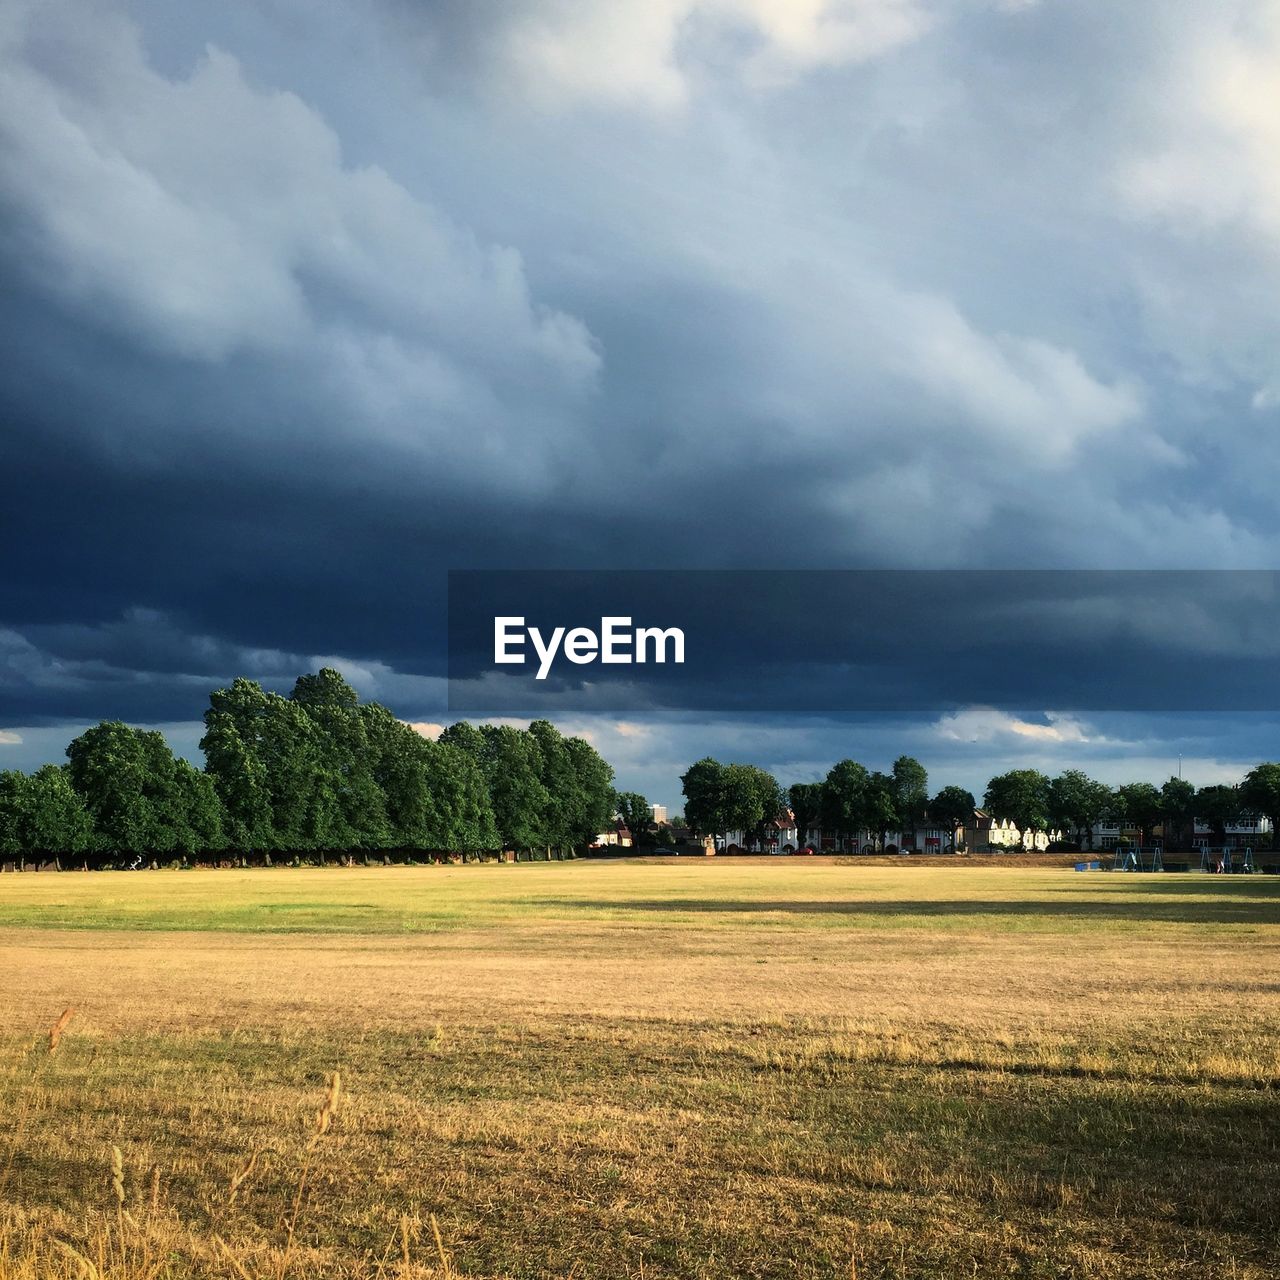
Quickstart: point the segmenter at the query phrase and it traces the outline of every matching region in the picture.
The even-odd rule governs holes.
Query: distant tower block
[[[659,804],[651,804],[653,819],[656,824],[661,824],[667,822],[668,818],[668,813],[667,806]]]

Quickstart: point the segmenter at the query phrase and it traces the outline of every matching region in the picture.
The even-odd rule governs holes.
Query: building
[[[666,805],[656,804],[652,804],[651,808],[654,824],[661,824],[666,823],[668,819],[668,811]]]
[[[1226,824],[1222,833],[1211,824],[1197,817],[1191,821],[1191,844],[1193,848],[1203,847],[1254,848],[1271,843],[1272,825],[1266,817],[1242,818],[1238,822]],[[1119,844],[1136,845],[1143,842],[1151,844],[1164,844],[1166,832],[1163,824],[1157,824],[1144,832],[1131,822],[1110,821],[1095,823],[1090,832],[1090,848],[1100,850],[1112,850]],[[1170,832],[1171,838],[1180,841],[1186,837],[1186,825],[1182,824],[1182,835],[1175,829]]]
[[[1214,826],[1199,819],[1193,819],[1193,844],[1197,847],[1255,848],[1272,843],[1272,826],[1270,820],[1264,817],[1242,818],[1239,822],[1226,824],[1222,834]]]
[[[593,844],[598,847],[606,846],[629,847],[633,845],[632,833],[625,825],[619,822],[613,828],[597,834]]]
[[[1143,833],[1131,822],[1108,821],[1094,824],[1090,832],[1090,848],[1094,850],[1110,850],[1120,843],[1135,845],[1139,843]],[[1147,837],[1153,842],[1162,842],[1163,830],[1156,826]]]
[[[769,853],[793,852],[798,844],[798,834],[793,813],[787,809],[765,825],[763,841],[760,845],[761,851]],[[731,830],[715,836],[716,849],[727,849],[735,846],[742,849],[756,848],[755,833],[738,830]]]

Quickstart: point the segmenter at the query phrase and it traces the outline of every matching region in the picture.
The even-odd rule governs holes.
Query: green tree
[[[82,853],[90,849],[93,833],[92,822],[81,797],[72,786],[66,767],[46,763],[27,779],[22,837],[26,849],[49,858]]]
[[[870,776],[864,766],[849,758],[836,763],[829,772],[823,784],[822,817],[823,825],[835,832],[842,848],[849,838],[856,838],[868,825],[868,791]]]
[[[387,847],[390,837],[383,795],[375,780],[376,752],[371,743],[368,728],[370,708],[359,708],[357,692],[332,667],[298,677],[288,700],[310,720],[311,732],[294,723],[292,740],[301,757],[293,778],[304,777],[310,805],[304,819],[304,829],[309,845],[322,851],[372,850]]]
[[[929,811],[933,820],[948,825],[952,834],[952,846],[953,850],[958,846],[958,830],[973,823],[976,808],[975,799],[972,794],[959,786],[950,785],[941,789],[930,804]]]
[[[67,747],[69,777],[93,822],[95,847],[103,854],[143,854],[168,847],[171,834],[159,828],[156,800],[163,798],[168,780],[156,777],[155,766],[158,753],[148,749],[147,734],[120,722],[103,722],[73,740]]]
[[[1215,835],[1217,844],[1224,845],[1226,840],[1226,827],[1239,821],[1246,809],[1240,788],[1222,784],[1215,784],[1200,788],[1197,792],[1195,804],[1197,818],[1211,827]]]
[[[26,774],[16,770],[0,771],[0,860],[13,856],[21,869],[21,855],[24,851],[23,830],[25,807],[25,794],[28,781]]]
[[[82,734],[68,746],[67,778],[82,800],[94,828],[93,846],[103,856],[127,854],[139,856],[215,847],[221,844],[222,814],[215,790],[188,762],[176,760],[162,733],[133,728],[120,722],[104,722]]]
[[[572,851],[578,843],[587,801],[584,786],[568,741],[550,721],[534,720],[527,730],[538,746],[540,765],[539,778],[547,794],[547,807],[542,819],[544,838],[547,844],[561,852]],[[642,826],[636,840],[645,832]]]
[[[1144,782],[1134,782],[1116,788],[1110,810],[1115,820],[1132,824],[1139,831],[1139,844],[1147,844],[1150,840],[1150,834],[1161,818],[1163,807],[1162,793],[1152,784]]]
[[[281,847],[274,830],[272,791],[265,740],[271,731],[269,721],[273,703],[257,683],[240,677],[228,688],[214,691],[210,696],[210,706],[204,715],[205,733],[200,743],[206,762],[206,770],[223,806],[226,839],[234,848],[246,851],[265,851]]]
[[[759,847],[763,840],[765,826],[780,814],[784,806],[784,798],[779,784],[774,776],[758,766],[738,763],[726,765],[723,773],[722,812],[723,831],[736,830],[742,832],[745,840]]]
[[[81,798],[71,785],[65,768],[47,763],[30,776],[14,771],[0,773],[0,857],[12,856],[20,869],[28,854],[38,861],[88,851],[92,841],[92,823]]]
[[[870,775],[866,790],[866,802],[865,819],[867,828],[875,834],[877,847],[882,853],[886,846],[888,830],[901,830],[902,816],[898,803],[894,776],[877,771]]]
[[[502,844],[493,813],[488,786],[482,769],[472,757],[460,749],[447,743],[432,743],[420,739],[424,763],[424,783],[430,817],[423,831],[423,847],[464,853],[497,850]]]
[[[1240,792],[1242,800],[1249,810],[1265,818],[1270,822],[1272,847],[1280,847],[1277,837],[1280,832],[1280,763],[1266,762],[1257,765],[1247,774],[1241,785]]]
[[[1009,818],[1022,830],[1042,830],[1048,827],[1050,804],[1049,794],[1050,782],[1044,774],[1034,770],[1026,769],[1011,771],[993,778],[989,781],[984,798],[984,809],[994,818]]]
[[[594,840],[596,835],[601,832],[616,809],[616,797],[613,768],[590,743],[579,737],[571,737],[566,740],[566,746],[576,778],[578,805],[574,813],[576,828],[572,831],[574,847],[581,848]]]
[[[169,850],[186,855],[223,850],[227,844],[224,826],[224,811],[212,778],[198,770],[185,759],[176,759],[173,763],[172,784],[157,819],[172,832],[172,841],[165,841]]]
[[[928,776],[925,767],[915,758],[905,755],[898,758],[892,766],[892,782],[893,800],[901,830],[910,832],[912,846],[916,844],[918,828],[925,818],[928,804]]]
[[[823,783],[795,783],[789,788],[788,795],[789,805],[793,815],[797,831],[797,841],[800,846],[805,844],[809,830],[819,824],[822,815],[823,797]]]
[[[540,779],[542,763],[536,739],[528,733],[506,725],[484,725],[479,728],[466,724],[451,726],[442,736],[442,741],[471,755],[479,766],[487,784],[495,823],[502,847],[519,851],[547,847],[543,824],[550,799]]]
[[[1189,849],[1193,846],[1196,787],[1188,780],[1171,776],[1161,787],[1161,818],[1163,825],[1166,845],[1173,849]]]
[[[686,799],[685,810],[686,821],[693,833],[704,836],[716,834],[726,829],[724,821],[724,765],[712,758],[706,757],[691,765],[681,778],[683,793]]]
[[[399,849],[468,854],[500,847],[485,777],[478,759],[472,753],[445,740],[430,742],[376,703],[366,706],[366,729],[374,755],[374,777],[383,795],[390,844]],[[474,745],[483,753],[483,737],[477,733]]]
[[[1073,834],[1081,844],[1087,838],[1091,848],[1093,827],[1104,817],[1111,803],[1110,789],[1105,785],[1090,778],[1080,770],[1071,769],[1059,774],[1050,782],[1048,792],[1048,815],[1053,824]]]
[[[618,816],[626,827],[631,831],[634,841],[638,844],[647,836],[649,827],[652,821],[652,809],[645,797],[637,792],[624,791],[617,794],[617,806]]]

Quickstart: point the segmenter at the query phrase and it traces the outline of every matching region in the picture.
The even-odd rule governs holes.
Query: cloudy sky
[[[444,718],[444,574],[448,568],[1273,567],[1280,563],[1280,308],[1280,2],[1265,0],[570,0],[275,0],[151,3],[9,0],[0,28],[0,768],[58,759],[71,734],[102,716],[164,726],[178,748],[192,753],[208,689],[239,673],[279,685],[324,659],[409,721]],[[1007,762],[1084,766],[1113,781],[1176,770],[1207,783],[1280,751],[1280,726],[1268,719],[949,707],[897,720],[567,717],[617,762],[621,781],[678,807],[678,772],[708,750],[808,778],[845,753],[882,768],[902,749],[922,756],[937,781],[980,785]]]

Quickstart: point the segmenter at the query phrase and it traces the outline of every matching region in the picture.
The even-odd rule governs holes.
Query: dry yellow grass
[[[59,902],[83,927],[0,931],[0,1126],[0,1278],[86,1275],[68,1247],[114,1280],[139,1280],[121,1264],[160,1265],[155,1277],[632,1276],[858,1276],[1261,1277],[1280,1274],[1276,1245],[1280,999],[1276,885],[1011,871],[855,872],[775,862],[743,867],[541,867],[6,878],[31,908]],[[237,915],[241,932],[94,929],[87,916],[116,917],[123,894],[172,912],[161,891],[176,883],[190,914],[204,896],[212,919]],[[328,894],[338,921],[357,903],[375,904],[365,931],[257,933],[274,900],[321,909]],[[390,931],[378,912],[400,919],[417,899],[433,905],[440,927]],[[42,1030],[68,1005],[78,1010],[51,1057]],[[121,1149],[122,1201],[111,1168],[111,1147]]]

